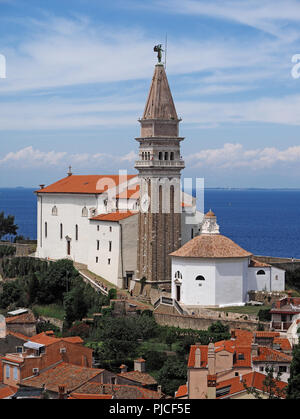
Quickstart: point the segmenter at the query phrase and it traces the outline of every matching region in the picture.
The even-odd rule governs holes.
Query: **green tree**
[[[175,391],[177,391],[178,387],[186,383],[187,379],[187,366],[185,361],[176,357],[169,357],[164,364],[164,365],[159,372],[158,376],[158,380],[159,384],[161,384],[163,392],[170,396],[174,396]]]
[[[300,343],[294,347],[293,352],[293,359],[290,368],[290,377],[288,381],[287,394],[287,399],[300,399]]]
[[[15,225],[15,217],[11,215],[8,215],[6,218],[4,212],[1,212],[0,215],[0,241],[4,236],[9,235],[13,235],[13,236],[17,234],[18,227],[19,226]]]

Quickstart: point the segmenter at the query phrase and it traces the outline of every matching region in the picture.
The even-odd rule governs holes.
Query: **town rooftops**
[[[188,396],[188,390],[187,385],[183,385],[179,387],[177,392],[176,392],[175,396],[176,400],[178,398],[183,398]]]
[[[74,365],[63,362],[53,367],[41,372],[38,376],[27,378],[21,381],[21,385],[28,387],[41,388],[44,386],[46,391],[47,390],[58,393],[58,387],[64,387],[66,392],[69,392],[76,389],[87,382],[104,372],[105,370],[88,368]]]
[[[77,389],[76,390],[76,397],[81,394],[86,395],[94,396],[99,395],[112,395],[116,399],[160,399],[161,397],[160,393],[156,391],[133,385],[123,385],[115,384],[117,385],[105,384],[101,384],[94,382],[88,382]],[[71,397],[75,396],[72,392]]]
[[[121,377],[131,381],[139,383],[142,385],[157,385],[157,381],[150,375],[148,373],[144,373],[137,371],[131,371],[129,372],[124,372],[117,374]]]
[[[258,349],[258,356],[254,357],[253,358],[253,362],[276,362],[291,363],[292,359],[292,357],[276,350],[270,349],[272,348],[260,346]]]
[[[110,189],[117,187],[120,183],[124,183],[136,177],[136,175],[121,176],[117,175],[71,175],[56,182],[48,186],[36,191],[36,193],[53,193],[58,194],[62,193],[69,194],[101,194],[105,192]]]
[[[264,382],[267,376],[258,372],[252,372],[242,376],[242,380],[240,377],[236,377],[226,380],[222,381],[217,384],[217,399],[232,397],[232,396],[246,391],[246,388],[250,388],[255,389],[261,392],[265,392],[267,390]],[[281,391],[287,386],[287,383],[280,381],[276,381],[276,385]]]
[[[179,249],[170,255],[176,257],[195,258],[246,258],[251,256],[251,253],[243,249],[238,245],[230,239],[222,235],[218,234],[200,234],[200,235],[191,240],[185,244]]]

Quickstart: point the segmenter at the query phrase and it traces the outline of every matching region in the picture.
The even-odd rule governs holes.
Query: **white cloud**
[[[243,168],[252,170],[269,169],[279,164],[289,167],[294,164],[300,164],[300,146],[296,146],[290,147],[284,150],[280,150],[274,147],[261,148],[255,149],[245,149],[243,145],[238,143],[227,143],[221,148],[209,149],[203,150],[187,157],[186,160],[192,167],[203,167],[212,168],[220,170],[237,169]]]
[[[132,164],[136,158],[136,154],[132,151],[123,156],[108,154],[100,154],[80,153],[74,154],[63,151],[62,152],[48,151],[41,151],[31,146],[29,146],[14,152],[9,152],[2,158],[0,158],[0,168],[7,167],[11,168],[12,167],[20,169],[30,169],[50,167],[67,167],[71,164],[75,169],[90,168],[100,168],[100,162],[101,164],[101,168],[110,168],[112,164],[116,165],[120,164],[120,168],[126,167],[128,163]]]

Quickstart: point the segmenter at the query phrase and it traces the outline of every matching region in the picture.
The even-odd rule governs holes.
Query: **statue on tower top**
[[[154,52],[157,52],[158,54],[158,62],[161,63],[162,57],[162,52],[164,51],[161,44],[157,45],[154,48]]]

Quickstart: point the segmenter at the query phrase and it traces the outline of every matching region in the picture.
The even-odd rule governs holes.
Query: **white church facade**
[[[83,176],[70,174],[66,177],[47,187],[42,186],[40,190],[36,191],[38,202],[38,241],[36,257],[51,260],[68,259],[87,266],[87,269],[120,288],[129,288],[133,286],[132,280],[135,279],[137,264],[138,214],[140,203],[140,189],[138,175],[90,175]],[[202,215],[195,210],[195,199],[186,194],[182,193],[182,243],[186,242],[199,233],[200,222]]]
[[[204,218],[200,234],[196,237],[171,254],[172,260],[172,298],[188,307],[204,306],[209,307],[221,307],[239,305],[243,305],[248,302],[248,291],[285,291],[285,271],[256,260],[251,253],[245,250],[228,238],[220,234],[215,214],[211,210]]]

